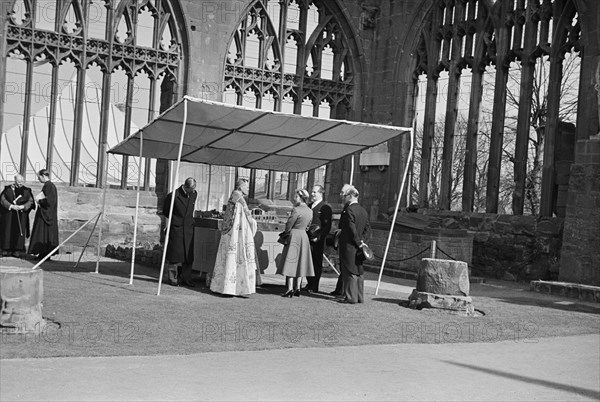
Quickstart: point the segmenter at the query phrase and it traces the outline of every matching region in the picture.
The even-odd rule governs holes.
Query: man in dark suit
[[[363,276],[364,272],[362,263],[363,259],[358,255],[360,248],[364,246],[370,231],[370,227],[368,219],[368,214],[364,208],[358,204],[359,191],[351,185],[345,185],[342,189],[342,195],[346,205],[341,215],[339,225],[340,230],[339,243],[339,254],[343,284],[343,294],[345,298],[339,302],[352,304],[364,302],[363,292],[364,285]]]
[[[21,252],[25,251],[25,239],[30,237],[30,229],[29,214],[31,210],[35,209],[35,204],[33,195],[31,189],[24,185],[24,179],[22,175],[18,174],[14,178],[14,184],[5,187],[0,196],[0,245],[3,255],[12,255],[16,257],[20,256]]]
[[[331,229],[332,223],[332,209],[330,205],[324,202],[323,198],[324,194],[324,187],[320,185],[315,185],[312,190],[311,197],[313,202],[310,206],[313,212],[313,216],[311,226],[318,225],[320,229],[316,238],[311,239],[311,255],[315,273],[314,277],[307,277],[307,286],[302,289],[308,292],[318,292],[320,279],[322,272],[323,254],[325,246],[325,240]]]
[[[182,285],[194,287],[191,277],[191,273],[194,254],[194,208],[197,196],[195,179],[190,177],[185,180],[184,184],[175,191],[175,197],[172,192],[168,194],[163,205],[163,213],[168,219],[171,203],[174,202],[173,213],[169,223],[170,224],[169,241],[167,249],[166,259],[169,263],[168,268],[168,280],[171,285],[176,286]]]

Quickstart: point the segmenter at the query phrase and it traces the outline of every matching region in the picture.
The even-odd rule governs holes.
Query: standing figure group
[[[25,239],[30,237],[28,253],[35,255],[37,259],[43,259],[55,249],[59,244],[58,215],[58,198],[56,186],[50,180],[50,171],[43,169],[37,173],[38,179],[43,185],[40,193],[34,197],[31,189],[25,186],[23,175],[15,175],[13,184],[5,187],[0,196],[0,245],[3,255],[19,256],[25,249]],[[31,210],[36,210],[33,228],[30,234],[29,214]],[[57,249],[54,254],[58,253]]]
[[[14,178],[14,183],[5,187],[0,196],[0,237],[0,247],[4,256],[11,256],[20,257],[20,254],[25,251],[25,239],[30,237],[30,231],[29,214],[31,210],[35,209],[35,203],[31,189],[25,186],[23,176],[18,174]]]
[[[286,277],[286,290],[282,297],[300,297],[302,280],[307,277],[307,285],[301,290],[316,294],[319,290],[326,236],[331,232],[333,214],[331,206],[324,201],[324,187],[316,184],[310,194],[304,189],[295,190],[293,201],[294,205],[283,232],[284,247],[278,260],[276,273]],[[257,223],[252,214],[245,199],[249,189],[248,179],[237,179],[236,185],[227,203],[221,228],[221,235],[213,270],[207,273],[207,284],[212,292],[224,295],[246,297],[256,292],[256,285],[260,278],[258,270],[254,238],[257,232]],[[196,182],[191,176],[173,193],[167,195],[163,208],[164,214],[168,219],[172,203],[173,212],[169,224],[169,243],[165,254],[168,265],[168,281],[173,285],[195,286],[191,280],[191,268],[194,257],[194,231],[193,212],[197,195],[195,190]],[[366,211],[357,204],[358,192],[353,186],[345,185],[342,192],[342,198],[345,204],[340,223],[340,258],[342,273],[339,286],[343,283],[344,301],[350,303],[363,301],[362,264],[355,257],[368,233],[369,228]]]
[[[325,239],[331,230],[332,220],[332,209],[323,199],[324,188],[318,184],[312,188],[312,204],[308,205],[309,193],[303,189],[296,190],[294,198],[294,206],[283,233],[284,245],[277,273],[286,276],[286,290],[282,297],[300,297],[300,284],[303,277],[307,277],[307,285],[302,289],[309,293],[318,293],[322,268]],[[341,272],[336,289],[332,294],[340,297],[339,303],[355,304],[364,302],[363,254],[360,249],[365,246],[370,232],[370,226],[366,210],[358,204],[359,191],[349,184],[343,186],[340,195],[344,206],[339,223],[339,257]]]

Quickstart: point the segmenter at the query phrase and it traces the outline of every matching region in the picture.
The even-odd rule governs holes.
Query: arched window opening
[[[174,84],[178,79],[182,57],[181,40],[170,0],[62,0],[17,0],[7,21],[6,34],[7,45],[5,54],[7,70],[4,85],[5,97],[21,98],[20,102],[6,102],[3,106],[1,128],[3,133],[0,159],[2,180],[18,171],[30,180],[35,180],[35,172],[44,167],[50,168],[53,181],[78,186],[103,186],[103,176],[100,172],[107,171],[107,185],[119,188],[130,188],[137,185],[137,173],[141,171],[144,177],[144,189],[155,188],[155,161],[106,155],[105,149],[112,147],[152,119],[162,107],[168,107],[173,97]],[[166,74],[170,85],[163,85]]]
[[[412,200],[423,207],[509,214],[551,215],[557,212],[557,189],[560,185],[554,182],[558,158],[570,158],[562,154],[559,145],[568,145],[569,124],[576,122],[576,105],[580,65],[579,50],[580,30],[574,1],[542,0],[538,2],[510,1],[500,0],[492,4],[478,0],[460,0],[452,2],[438,0],[429,14],[419,43],[415,49],[416,67],[414,72],[417,119],[417,144],[411,182]]]
[[[345,119],[347,108],[337,108],[342,101],[349,103],[355,94],[352,77],[354,69],[348,43],[344,42],[338,15],[331,11],[327,2],[314,0],[294,0],[286,3],[275,0],[256,0],[250,5],[247,15],[243,18],[231,38],[226,59],[223,100],[228,103],[303,115]],[[301,174],[288,174],[283,172],[255,170],[243,172],[238,168],[238,175],[250,174],[250,197],[287,198],[297,188],[324,182],[325,167]]]

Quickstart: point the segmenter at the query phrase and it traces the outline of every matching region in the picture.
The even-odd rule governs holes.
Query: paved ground
[[[533,344],[516,341],[485,344],[413,344],[240,352],[207,353],[183,356],[23,359],[0,361],[1,374],[1,397],[2,401],[67,400],[81,401],[94,400],[417,400],[563,400],[600,400],[600,335],[588,335],[562,338],[542,338]]]
[[[493,343],[431,344],[410,344],[294,349],[242,352],[225,352],[184,355],[120,357],[20,359],[0,360],[0,401],[67,400],[81,401],[94,400],[380,400],[520,400],[600,400],[600,334],[578,336],[513,340]],[[398,284],[382,283],[381,288],[406,293],[412,289]],[[375,288],[376,280],[366,280],[366,287]],[[266,282],[280,280],[266,276]]]

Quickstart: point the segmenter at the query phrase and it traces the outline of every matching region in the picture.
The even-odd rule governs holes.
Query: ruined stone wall
[[[84,224],[88,219],[92,218],[101,211],[102,203],[102,190],[97,188],[71,187],[61,184],[57,184],[58,196],[58,210],[59,240],[63,241]],[[102,248],[109,244],[132,244],[136,201],[136,192],[129,190],[107,190],[105,215],[102,221]],[[142,191],[140,195],[140,207],[138,217],[138,225],[137,242],[138,246],[150,247],[160,241],[161,218],[157,213],[158,197],[154,193]],[[92,230],[95,220],[92,220],[86,227],[79,232],[61,249],[61,253],[72,253],[77,254],[86,243]],[[97,253],[98,235],[99,231],[97,226],[90,240],[86,255],[93,256]],[[42,183],[27,183],[35,195],[41,191]],[[33,226],[35,211],[31,211],[30,216],[30,222]],[[10,183],[1,181],[2,188]]]
[[[429,216],[431,223],[426,231],[418,235],[410,229],[397,229],[400,233],[394,233],[389,255],[390,260],[399,260],[415,254],[431,243],[431,240],[436,239],[440,248],[455,259],[468,262],[471,269],[471,275],[510,280],[528,281],[534,279],[558,279],[558,261],[560,256],[563,218],[538,218],[531,216],[519,216],[443,211],[422,210],[419,212]],[[430,256],[426,254],[407,262],[397,263],[391,261],[385,265],[391,270],[415,270],[418,266],[418,259]],[[388,234],[387,230],[374,230],[372,242],[376,250],[384,250]],[[444,254],[437,252],[437,258],[447,258]],[[473,258],[469,259],[471,249]]]
[[[442,229],[428,229],[421,231],[397,226],[393,233],[386,261],[385,274],[393,276],[402,276],[403,270],[412,273],[417,273],[421,263],[421,258],[430,258],[432,254],[432,241],[436,240],[436,257],[442,259],[452,259],[467,262],[471,267],[473,251],[473,234],[464,230]],[[389,233],[389,224],[380,222],[371,222],[372,231],[371,238],[368,243],[375,253],[376,261],[371,264],[380,266],[385,250]]]
[[[589,285],[600,286],[600,139],[594,140],[581,140],[577,142],[575,163],[571,167],[565,223],[563,249],[560,264],[559,280]]]
[[[530,216],[512,216],[424,210],[419,212],[430,218],[431,225],[423,231],[398,227],[393,234],[385,273],[393,275],[403,271],[416,272],[421,258],[430,257],[431,250],[424,251],[435,239],[442,252],[437,252],[437,258],[455,259],[467,262],[471,270],[471,275],[515,280],[558,279],[558,262],[561,254],[563,222],[562,218],[548,218],[540,219]],[[106,216],[102,223],[102,248],[107,245],[132,247],[136,192],[124,190],[108,190],[106,200]],[[100,211],[102,203],[102,190],[94,188],[76,188],[58,184],[60,240],[64,240],[85,222]],[[594,248],[580,239],[598,242],[600,200],[596,194],[595,203],[579,210],[577,219],[574,211],[568,210],[566,236],[568,240],[565,256],[572,259],[579,255],[592,266],[598,267],[598,247]],[[158,198],[155,193],[141,192],[138,222],[138,247],[152,249],[160,240],[161,217],[157,213]],[[388,223],[372,222],[372,237],[369,243],[378,257],[383,256],[389,231]],[[61,251],[77,253],[89,238],[93,222],[71,239]],[[91,246],[85,255],[95,256],[98,236],[97,229],[89,242]],[[596,182],[580,178],[581,185],[597,186],[600,173],[597,167],[587,171],[595,172]],[[35,195],[41,190],[41,183],[28,183]],[[575,167],[572,181],[580,177]],[[591,198],[581,198],[579,203],[586,202]],[[591,255],[591,250],[596,250],[595,257]],[[586,247],[589,252],[585,253],[582,247]],[[29,217],[33,223],[34,213]]]

